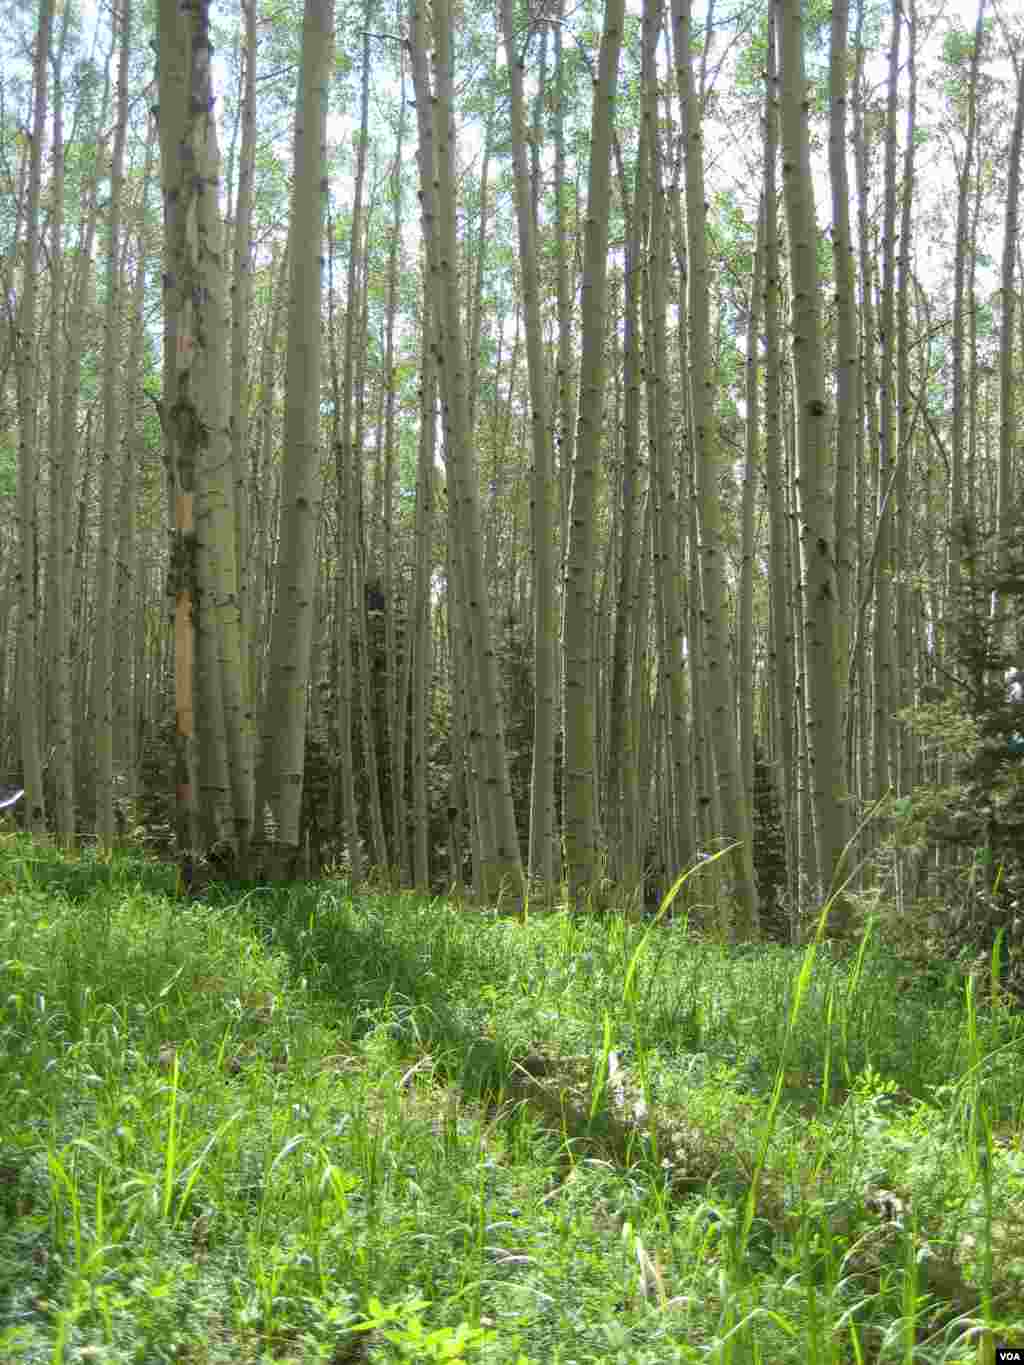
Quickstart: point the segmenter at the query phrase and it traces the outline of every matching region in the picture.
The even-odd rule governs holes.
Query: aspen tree
[[[623,287],[623,343],[622,366],[623,409],[620,476],[621,498],[617,595],[609,701],[610,719],[607,765],[608,828],[612,876],[627,896],[642,893],[639,793],[639,693],[642,681],[634,664],[637,636],[641,625],[637,618],[642,520],[640,441],[640,423],[642,362],[640,320],[643,243],[641,237],[641,219],[646,217],[645,201],[649,182],[647,150],[648,120],[641,121],[632,208],[624,175],[620,175],[626,242]]]
[[[913,623],[915,614],[911,584],[912,566],[909,541],[912,510],[910,498],[912,457],[914,449],[915,409],[911,389],[910,294],[913,272],[912,212],[915,181],[915,154],[917,141],[916,0],[905,0],[904,13],[907,30],[907,78],[908,90],[902,171],[896,315],[897,377],[896,385],[897,455],[893,494],[895,501],[896,642],[893,703],[898,711],[911,705],[914,693]],[[902,793],[910,792],[916,784],[916,739],[909,726],[899,726],[896,760],[897,789]]]
[[[257,0],[243,0],[244,39],[242,47],[244,70],[240,111],[241,137],[232,247],[230,412],[231,466],[234,497],[240,650],[243,662],[244,741],[246,749],[241,777],[245,788],[243,802],[250,825],[254,816],[254,748],[253,719],[255,703],[252,663],[254,648],[254,578],[258,565],[251,554],[251,492],[247,450],[248,416],[248,358],[253,289],[252,232],[256,138]],[[244,861],[245,850],[238,851]]]
[[[837,597],[837,652],[842,693],[840,713],[844,719],[847,705],[848,667],[853,606],[853,471],[856,452],[859,382],[859,343],[856,308],[854,262],[849,203],[850,189],[847,162],[848,48],[849,0],[833,0],[830,42],[829,164],[832,217],[832,244],[836,310],[836,363],[835,546]]]
[[[861,775],[861,794],[874,791],[872,731],[870,716],[869,656],[867,650],[867,632],[864,627],[865,613],[871,594],[871,568],[863,549],[864,510],[878,499],[877,478],[880,462],[877,359],[876,276],[869,197],[873,167],[871,137],[865,118],[869,95],[865,70],[866,52],[863,43],[865,0],[860,1],[857,20],[855,93],[853,132],[857,203],[861,338],[860,397],[862,416],[858,426],[859,456],[856,467],[859,482],[857,504],[857,608],[848,674],[850,682],[848,693],[857,698],[857,747],[850,741],[847,752],[857,754],[857,767]],[[862,847],[872,835],[869,829],[861,839]],[[874,471],[875,483],[871,489],[868,471]],[[872,535],[877,526],[872,516]]]
[[[19,433],[17,476],[17,499],[19,523],[19,669],[17,689],[20,742],[28,826],[34,835],[45,835],[46,827],[39,734],[40,722],[37,701],[37,613],[35,568],[38,521],[35,486],[38,457],[38,439],[36,334],[42,157],[46,121],[48,68],[53,16],[53,0],[40,0],[33,68],[34,96],[23,257],[24,265],[17,335],[18,359]]]
[[[735,704],[736,692],[729,653],[727,604],[725,594],[725,559],[719,491],[721,453],[712,425],[715,392],[710,359],[709,316],[709,280],[701,116],[691,68],[691,0],[673,0],[672,8],[677,86],[682,116],[686,184],[690,390],[693,419],[694,456],[700,516],[701,591],[703,595],[703,646],[708,678],[707,701],[723,826],[715,832],[740,842],[728,866],[737,917],[731,931],[741,938],[755,937],[758,931],[758,903],[752,856],[753,822],[745,797],[741,775]],[[744,697],[741,704],[750,706],[754,699]]]
[[[354,517],[352,513],[352,471],[342,436],[342,423],[345,406],[342,396],[334,273],[335,234],[333,223],[328,221],[328,303],[330,368],[332,392],[332,430],[331,441],[335,478],[335,564],[334,627],[335,725],[338,749],[339,787],[338,831],[344,837],[351,877],[358,884],[363,878],[362,846],[356,805],[352,747],[352,673],[351,638]]]
[[[984,34],[985,0],[979,0],[968,78],[965,141],[958,184],[953,292],[951,473],[949,511],[949,543],[947,569],[947,594],[950,602],[955,601],[961,583],[961,564],[964,538],[971,530],[964,521],[969,495],[965,488],[966,403],[965,342],[966,277],[971,243],[970,220],[970,188],[976,141],[978,77]]]
[[[352,557],[356,609],[355,628],[358,641],[359,698],[364,769],[368,785],[368,809],[373,863],[390,878],[390,865],[381,804],[375,711],[370,672],[365,560],[367,547],[363,527],[363,472],[360,464],[363,448],[365,333],[364,213],[363,204],[368,137],[369,85],[369,7],[364,15],[360,116],[346,292],[345,333],[342,386],[342,459],[349,471],[348,487],[351,504],[346,511],[350,532],[349,553]]]
[[[573,329],[574,267],[575,254],[570,250],[567,220],[567,199],[569,191],[566,169],[565,105],[567,96],[563,33],[566,0],[556,0],[556,20],[554,28],[555,71],[553,136],[555,159],[555,221],[556,287],[558,330],[556,370],[557,382],[557,445],[560,512],[559,523],[559,544],[564,562],[569,540],[569,505],[571,478],[575,455],[576,386],[572,350]]]
[[[452,761],[448,811],[450,874],[453,885],[462,885],[463,830],[468,819],[475,895],[482,896],[482,850],[492,850],[495,844],[489,803],[481,799],[483,726],[480,717],[480,690],[472,685],[474,663],[471,626],[464,585],[464,565],[459,518],[451,513],[451,503],[456,505],[455,476],[446,423],[442,422],[449,508],[446,543],[446,619],[452,699],[451,711]],[[424,345],[432,348],[440,377],[444,379],[440,241],[436,204],[438,179],[435,128],[437,118],[427,64],[429,41],[423,8],[417,4],[411,11],[411,39],[409,47],[416,100],[418,131],[417,155],[425,265],[425,287],[430,293],[430,308],[425,308]]]
[[[66,294],[69,303],[64,317],[63,363],[60,396],[59,437],[61,443],[62,473],[58,495],[61,501],[60,520],[63,539],[59,554],[62,589],[69,630],[69,648],[81,634],[81,604],[87,587],[83,579],[82,557],[86,546],[86,509],[77,496],[80,448],[86,451],[85,477],[88,481],[91,448],[87,423],[84,434],[80,429],[80,407],[84,358],[94,282],[94,247],[98,217],[98,193],[100,158],[95,159],[84,189],[78,245]],[[77,732],[77,749],[68,756],[71,772],[67,779],[68,800],[74,800],[73,773],[87,771],[92,765],[91,733],[85,720],[88,713],[84,684],[88,650],[79,650],[77,670],[72,671],[69,658],[67,690],[68,703],[72,713],[84,719]],[[105,127],[109,118],[110,91],[109,70],[117,38],[113,38],[106,59],[107,77],[95,124],[99,128]],[[74,740],[74,730],[69,720],[67,730],[69,747]]]
[[[416,550],[413,619],[410,623],[407,651],[411,649],[413,660],[412,702],[412,788],[414,829],[413,848],[414,883],[425,894],[429,888],[430,856],[427,787],[427,720],[433,673],[431,615],[432,524],[434,507],[434,454],[436,430],[437,381],[430,342],[433,325],[431,315],[431,292],[428,284],[424,287],[421,343],[422,369],[420,404],[420,426],[415,519]]]
[[[177,277],[178,338],[174,403],[168,416],[176,429],[178,463],[182,486],[195,488],[195,567],[199,609],[195,615],[197,682],[201,701],[199,763],[201,832],[207,846],[230,830],[242,850],[247,846],[249,815],[242,775],[247,749],[243,739],[246,722],[239,637],[234,504],[230,473],[229,392],[226,279],[223,261],[223,224],[214,188],[221,178],[212,80],[209,6],[203,2],[190,14],[189,104],[177,150],[180,180],[174,242]]]
[[[1008,538],[1011,530],[1015,496],[1013,453],[1017,446],[1017,395],[1014,382],[1013,345],[1014,316],[1018,301],[1014,288],[1015,264],[1014,256],[1018,243],[1019,206],[1022,150],[1024,143],[1024,52],[1014,52],[1017,82],[1014,120],[1008,145],[1007,176],[1001,268],[1001,300],[999,369],[1000,405],[999,450],[997,504],[999,530],[1001,538],[1001,566],[1006,569],[1008,561]],[[997,642],[1001,636],[1004,605],[997,593],[993,606],[997,623]]]
[[[596,888],[599,872],[594,803],[594,782],[596,758],[593,682],[594,584],[594,511],[600,464],[605,377],[604,346],[610,193],[610,157],[625,0],[606,0],[597,79],[594,87],[583,268],[578,426],[571,487],[563,627],[564,685],[564,831],[570,900],[580,910]]]
[[[281,544],[277,568],[278,585],[272,625],[270,667],[262,731],[263,739],[256,785],[256,821],[260,836],[265,803],[269,803],[277,825],[274,872],[287,876],[298,854],[300,806],[304,771],[305,723],[315,577],[314,551],[320,506],[319,438],[321,353],[322,261],[328,90],[333,61],[334,0],[305,0],[300,85],[296,115],[294,165],[289,249],[290,279],[285,404],[285,446],[281,487]]]
[[[770,631],[769,658],[773,666],[775,709],[774,713],[778,782],[783,818],[787,864],[792,885],[796,872],[796,753],[793,722],[793,700],[795,695],[793,602],[790,584],[788,524],[786,514],[781,401],[780,288],[779,235],[777,196],[778,127],[776,100],[776,48],[774,24],[768,23],[767,74],[764,113],[764,190],[763,199],[765,259],[764,275],[765,359],[766,390],[765,415],[765,470],[767,490],[769,537]]]
[[[753,595],[755,545],[754,526],[755,485],[759,467],[760,410],[758,338],[763,288],[764,260],[764,206],[762,198],[758,219],[751,275],[747,320],[745,460],[741,510],[741,567],[738,622],[738,673],[741,697],[750,701],[740,706],[740,748],[744,790],[748,808],[752,813],[754,802],[754,740],[755,720],[753,700],[755,696]]]
[[[503,709],[492,637],[491,613],[484,573],[477,477],[469,421],[467,360],[459,288],[456,211],[453,81],[449,12],[445,0],[435,0],[433,34],[436,65],[435,125],[439,142],[432,180],[421,182],[425,236],[436,232],[433,249],[436,268],[435,297],[441,328],[440,358],[446,452],[451,476],[449,486],[450,515],[459,523],[459,557],[471,634],[466,643],[482,731],[478,748],[481,769],[476,775],[478,809],[486,808],[487,818],[481,822],[481,889],[488,898],[522,894],[523,872],[506,757]],[[418,107],[422,102],[428,115],[431,107],[425,68],[424,28],[421,16],[414,14],[412,45]],[[421,113],[421,142],[426,121]]]
[[[784,193],[791,261],[797,462],[799,470],[798,518],[801,555],[802,608],[811,807],[820,891],[826,894],[843,881],[846,837],[846,793],[842,757],[836,628],[837,599],[834,563],[834,528],[829,485],[829,411],[824,374],[817,259],[817,235],[810,164],[800,0],[776,0],[775,12],[781,75],[781,115]],[[832,927],[839,935],[845,930],[846,906],[841,897],[832,904]]]
[[[555,872],[553,860],[555,832],[554,791],[556,670],[556,625],[554,583],[555,508],[551,438],[541,319],[535,224],[526,154],[523,61],[516,49],[511,0],[501,0],[500,10],[511,88],[511,130],[514,183],[525,321],[533,459],[533,473],[531,494],[533,561],[534,667],[534,724],[528,873],[531,888],[544,899],[550,898]]]
[[[57,840],[70,847],[75,834],[73,726],[70,675],[70,614],[68,610],[69,580],[65,564],[66,515],[70,515],[71,497],[67,486],[73,483],[74,451],[63,446],[62,404],[68,357],[62,328],[65,293],[64,244],[64,208],[65,174],[62,71],[71,7],[64,5],[61,32],[53,58],[53,143],[51,171],[49,369],[48,415],[50,468],[50,512],[48,626],[51,703],[52,767],[54,787]]]
[[[126,409],[122,445],[116,598],[117,630],[114,655],[115,756],[121,761],[126,779],[125,795],[133,804],[137,796],[138,770],[137,731],[142,671],[139,608],[142,599],[139,580],[140,560],[137,534],[138,474],[144,448],[141,427],[142,408],[141,377],[143,373],[145,338],[145,288],[148,257],[146,210],[155,152],[155,120],[149,119],[144,165],[134,233],[134,270],[128,314],[130,321],[128,350],[125,365]]]
[[[279,248],[269,268],[270,289],[260,350],[256,436],[253,447],[251,488],[253,497],[254,549],[251,571],[251,599],[252,643],[249,652],[249,694],[254,700],[262,695],[265,670],[266,643],[269,631],[268,574],[272,529],[276,525],[275,500],[275,469],[272,461],[275,433],[274,417],[277,393],[276,365],[289,276],[287,244]]]
[[[188,280],[182,278],[185,205],[181,185],[181,150],[186,134],[186,112],[191,78],[188,22],[175,0],[159,0],[158,75],[160,144],[164,226],[163,312],[164,316],[163,384],[160,412],[169,492],[172,501],[174,533],[167,590],[174,603],[174,625],[176,840],[185,875],[196,839],[196,809],[193,777],[194,700],[193,695],[193,605],[195,585],[194,465],[186,456],[183,460],[177,420],[179,362],[190,353],[191,341],[184,314]]]
[[[412,884],[413,874],[408,834],[405,789],[405,765],[409,680],[415,627],[412,620],[407,621],[401,678],[398,666],[398,637],[395,607],[394,530],[394,486],[396,455],[395,331],[399,300],[399,263],[404,224],[402,172],[405,153],[407,105],[404,49],[400,49],[400,100],[394,159],[391,172],[392,224],[388,257],[383,386],[384,416],[381,424],[383,444],[383,492],[381,510],[383,591],[385,602],[385,638],[393,855],[406,886]]]
[[[113,150],[111,155],[106,266],[106,301],[104,315],[104,352],[102,394],[103,424],[100,489],[100,522],[97,552],[96,602],[97,609],[92,680],[93,721],[95,737],[94,787],[96,799],[96,834],[101,847],[111,848],[114,838],[113,774],[114,727],[113,666],[114,572],[117,549],[114,510],[117,457],[120,445],[121,411],[117,393],[117,382],[121,366],[121,229],[125,147],[128,117],[128,67],[131,36],[131,0],[122,0],[113,7],[114,27],[120,30]]]
[[[883,254],[879,325],[881,340],[881,359],[879,373],[879,454],[876,517],[877,528],[874,579],[874,623],[872,656],[874,673],[874,796],[881,796],[890,786],[893,774],[891,769],[893,714],[895,710],[892,592],[892,511],[891,484],[899,456],[896,433],[896,338],[895,334],[897,106],[900,64],[901,0],[893,0],[886,113],[883,229]]]
[[[645,333],[647,344],[647,398],[653,487],[657,493],[658,577],[657,589],[660,608],[661,662],[673,802],[666,810],[671,853],[668,867],[671,881],[692,861],[691,794],[684,672],[685,623],[681,577],[682,558],[679,543],[678,465],[668,371],[667,337],[668,267],[670,241],[659,117],[656,52],[662,21],[662,0],[645,0],[642,24],[642,118],[646,129],[641,150],[648,157],[649,209],[646,258]]]
[[[490,224],[490,166],[494,128],[494,81],[489,86],[490,100],[485,120],[479,186],[479,201],[475,256],[475,270],[467,272],[467,289],[466,314],[468,325],[468,344],[467,361],[469,369],[468,418],[471,432],[475,434],[476,424],[476,408],[479,385],[480,337],[483,312],[484,277]],[[498,39],[496,34],[494,54],[491,59],[491,70],[494,70]],[[500,372],[501,355],[500,344],[495,372]],[[496,383],[495,394],[496,403],[498,387]]]

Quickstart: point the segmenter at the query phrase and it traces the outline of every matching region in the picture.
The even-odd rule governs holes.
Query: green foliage
[[[531,1362],[694,1362],[693,1346],[739,1341],[743,1360],[824,1361],[844,1320],[862,1352],[907,1321],[904,1267],[926,1264],[933,1309],[909,1305],[917,1335],[963,1313],[994,1325],[992,1302],[1004,1304],[1000,1340],[1024,1341],[1019,1305],[1024,1273],[1011,1237],[1024,1206],[1017,1132],[1024,1102],[1020,1018],[941,976],[913,970],[867,936],[853,961],[772,947],[740,952],[700,942],[685,928],[550,916],[515,923],[412,897],[354,897],[343,882],[261,888],[189,907],[164,895],[172,871],[116,859],[70,860],[21,838],[0,845],[0,879],[13,912],[0,922],[0,1347],[4,1360],[189,1358],[204,1365],[313,1360]]]
[[[955,670],[949,677],[949,694],[901,713],[901,719],[923,742],[926,754],[941,755],[952,763],[955,782],[918,788],[895,805],[895,840],[901,847],[937,847],[958,869],[959,892],[948,907],[945,928],[953,947],[988,951],[1000,933],[1005,933],[1011,958],[1024,957],[1024,751],[1024,700],[1006,687],[1019,662],[1009,641],[1009,623],[1019,618],[1024,600],[1024,525],[1017,522],[1004,540],[994,536],[980,542],[965,528],[962,541],[963,581],[946,623]],[[1024,968],[1013,970],[1024,987]],[[999,600],[999,614],[992,613],[992,601]]]
[[[15,436],[11,431],[0,434],[0,498],[14,498],[17,490],[17,444]]]
[[[956,26],[952,24],[946,28],[942,41],[942,59],[949,66],[955,68],[969,66],[974,54],[974,29]]]

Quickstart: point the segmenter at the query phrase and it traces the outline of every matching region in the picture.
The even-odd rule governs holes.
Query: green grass
[[[614,917],[497,919],[410,897],[353,896],[342,882],[251,891],[192,906],[173,899],[174,871],[134,861],[70,860],[10,839],[0,854],[0,1362],[482,1361],[857,1365],[861,1362],[985,1362],[990,1344],[1024,1345],[1024,1020],[1005,1005],[978,999],[956,971],[896,961],[869,933],[853,958],[773,948],[731,950],[694,939],[682,924],[650,930]]]

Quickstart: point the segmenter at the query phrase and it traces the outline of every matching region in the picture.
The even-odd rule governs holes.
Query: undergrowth
[[[613,917],[490,918],[410,896],[354,895],[342,881],[217,893],[194,905],[174,897],[174,870],[129,860],[68,859],[15,838],[0,849],[0,1361],[186,1362],[327,1361],[633,1362],[637,1365],[987,1361],[995,1345],[1024,1346],[1024,1023],[998,988],[999,944],[987,986],[940,963],[926,969],[893,956],[869,930],[852,957],[828,949],[728,948],[696,940],[683,922],[650,928]]]

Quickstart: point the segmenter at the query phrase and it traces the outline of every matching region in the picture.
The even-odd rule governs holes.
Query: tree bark
[[[605,317],[610,198],[610,155],[624,15],[624,0],[606,0],[597,80],[593,99],[582,290],[582,328],[577,439],[570,500],[563,631],[565,732],[563,782],[565,809],[564,831],[570,903],[582,910],[596,891],[600,872],[594,806],[594,781],[596,758],[593,680],[595,502],[603,421]]]
[[[334,0],[305,0],[299,101],[296,115],[294,169],[290,234],[290,283],[285,405],[285,452],[282,473],[281,549],[277,569],[278,586],[272,626],[270,668],[263,724],[263,739],[256,785],[256,820],[259,833],[266,802],[270,804],[277,827],[272,872],[285,878],[292,873],[298,852],[315,575],[314,551],[321,499],[319,452],[321,348],[321,285],[326,165],[326,117],[333,50]]]
[[[511,87],[511,126],[514,181],[525,320],[533,458],[532,497],[534,656],[534,721],[528,877],[532,894],[549,901],[555,883],[554,850],[555,846],[554,795],[556,666],[556,621],[554,587],[555,497],[547,382],[540,308],[540,294],[534,221],[525,138],[526,109],[523,88],[523,61],[516,49],[511,0],[501,0],[501,16]]]
[[[46,125],[48,70],[54,0],[40,0],[33,70],[34,90],[33,123],[29,161],[22,292],[18,321],[19,399],[19,440],[17,474],[17,499],[19,523],[19,576],[20,618],[18,705],[23,780],[26,796],[26,825],[35,836],[46,836],[46,818],[39,736],[37,627],[38,615],[35,575],[38,532],[38,513],[35,490],[38,455],[38,381],[36,319],[38,288],[42,154]]]
[[[703,594],[703,651],[707,666],[709,711],[723,827],[715,832],[740,843],[728,866],[736,917],[730,931],[741,940],[756,937],[758,930],[758,902],[752,855],[753,819],[745,799],[741,776],[732,663],[729,654],[727,601],[725,595],[725,549],[719,493],[722,457],[713,429],[715,391],[710,360],[709,329],[709,280],[701,118],[691,67],[691,0],[672,0],[676,79],[682,113],[686,183],[691,396],[695,461],[700,518],[701,585]],[[752,705],[751,698],[742,698],[742,705]]]
[[[842,757],[836,628],[837,596],[834,561],[834,525],[829,486],[829,409],[824,372],[817,261],[817,235],[811,178],[800,0],[776,0],[775,12],[780,56],[784,195],[789,235],[793,297],[793,347],[797,410],[796,439],[799,474],[799,505],[809,760],[812,785],[811,803],[820,893],[827,896],[845,880],[846,791]],[[840,897],[832,903],[830,925],[835,934],[846,932],[847,904]]]
[[[114,573],[117,551],[114,509],[116,473],[120,443],[121,411],[116,388],[121,365],[121,227],[125,148],[128,118],[128,71],[132,13],[130,0],[122,0],[113,9],[115,29],[120,18],[120,41],[113,150],[111,155],[106,272],[107,293],[104,317],[104,350],[102,396],[103,419],[96,591],[97,610],[92,679],[95,762],[96,835],[100,846],[109,849],[114,843],[113,765],[114,737],[113,661]]]

